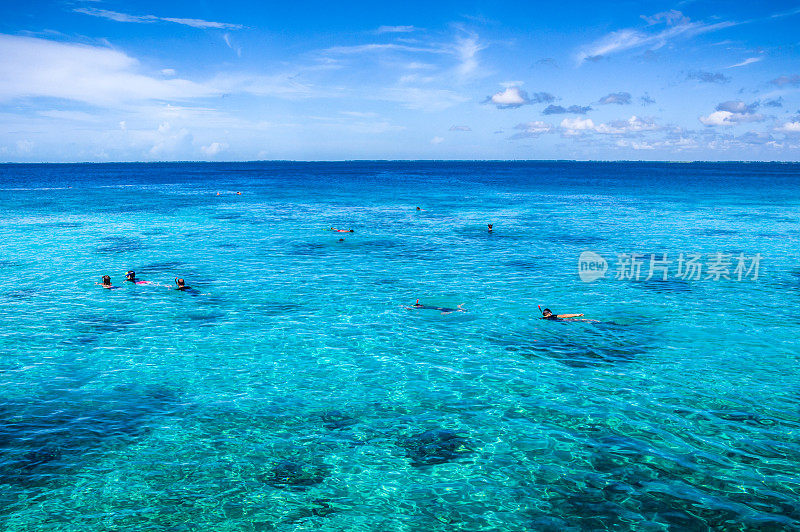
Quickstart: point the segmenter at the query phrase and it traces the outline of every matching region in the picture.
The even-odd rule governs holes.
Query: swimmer
[[[177,286],[176,290],[184,291],[192,288],[190,286],[186,286],[183,278],[175,278],[175,282]]]
[[[491,233],[493,232],[493,224],[488,224],[488,232]]]
[[[146,281],[138,280],[136,277],[135,271],[130,270],[126,273],[125,277],[125,281],[128,282],[132,282],[132,283],[141,285],[144,284],[151,284],[151,282],[150,281]]]
[[[339,238],[338,242],[343,242],[345,241],[344,238]]]
[[[237,195],[242,195],[242,193],[241,192],[237,192]]]
[[[338,229],[331,227],[330,230],[335,232],[346,233],[354,233],[354,230],[352,229],[348,229],[346,230],[342,229]]]
[[[102,278],[102,282],[100,283],[94,283],[100,285],[104,288],[106,289],[110,289],[117,288],[112,285],[112,283],[111,279],[109,275],[104,275]]]
[[[584,317],[584,314],[553,314],[551,310],[546,307],[542,312],[542,319],[560,321],[564,320],[577,321],[597,321],[595,320],[572,320],[572,318]]]
[[[454,312],[467,312],[463,308],[463,303],[456,306],[456,308],[444,307],[430,306],[421,304],[418,298],[415,303],[410,307],[405,307],[406,309],[411,310],[419,309],[426,310],[436,310],[440,311],[443,315],[448,314]]]

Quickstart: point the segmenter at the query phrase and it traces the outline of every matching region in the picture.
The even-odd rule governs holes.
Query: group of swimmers
[[[150,281],[144,281],[136,278],[135,271],[131,270],[126,272],[125,278],[125,282],[129,282],[138,285],[155,284]],[[106,289],[115,289],[119,287],[113,285],[109,275],[103,275],[101,283],[95,283]],[[184,279],[175,277],[176,290],[183,291],[192,290],[191,286],[186,285]]]
[[[421,304],[418,298],[415,303],[409,307],[403,307],[409,310],[435,310],[440,312],[444,315],[454,312],[464,312],[463,303],[453,307],[444,307]],[[579,320],[575,318],[582,318],[584,314],[569,313],[567,314],[554,314],[548,307],[543,310],[539,306],[539,310],[543,313],[541,319],[556,321],[597,321],[595,320]],[[140,280],[136,278],[135,270],[128,270],[125,276],[125,282],[130,282],[136,284],[153,284],[152,282]],[[114,286],[109,275],[103,275],[101,283],[96,283],[107,289],[114,289],[119,287]],[[189,290],[192,288],[186,285],[184,279],[175,277],[175,281],[176,286],[175,290],[184,291]],[[342,233],[352,233],[356,232],[352,228],[346,229],[338,229],[330,226],[330,231]],[[493,224],[488,224],[488,232],[493,233]],[[416,211],[421,211],[421,207],[416,207]],[[344,239],[339,239],[340,243]]]

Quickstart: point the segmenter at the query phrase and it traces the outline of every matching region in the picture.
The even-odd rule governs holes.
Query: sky
[[[76,0],[0,3],[0,162],[50,162],[413,159],[740,160],[800,161],[800,2],[683,1],[441,2],[268,2]]]

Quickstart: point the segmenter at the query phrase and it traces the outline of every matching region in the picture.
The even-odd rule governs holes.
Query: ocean
[[[800,164],[754,163],[447,162],[219,163],[0,165],[0,527],[4,530],[443,530],[800,530],[800,342]],[[542,320],[540,309],[585,315],[575,320]],[[191,290],[175,291],[174,278],[184,278]],[[124,283],[128,269],[147,284]],[[96,285],[109,274],[115,290]]]

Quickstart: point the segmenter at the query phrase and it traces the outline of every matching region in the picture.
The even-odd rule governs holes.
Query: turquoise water
[[[4,530],[653,530],[800,530],[800,382],[797,305],[800,301],[800,164],[534,163],[364,163],[0,165],[0,523]],[[758,279],[615,279],[616,254],[718,254],[762,256]],[[584,250],[606,257],[611,269],[604,280],[581,282],[577,259]],[[600,322],[540,321],[537,304],[561,312],[578,312]],[[464,307],[466,312],[405,309],[418,298],[429,306]],[[169,288],[177,275],[197,290],[184,293]],[[122,283],[129,268],[150,285]],[[119,289],[105,290],[95,285],[105,273]],[[356,229],[347,235],[324,230],[331,226]]]

